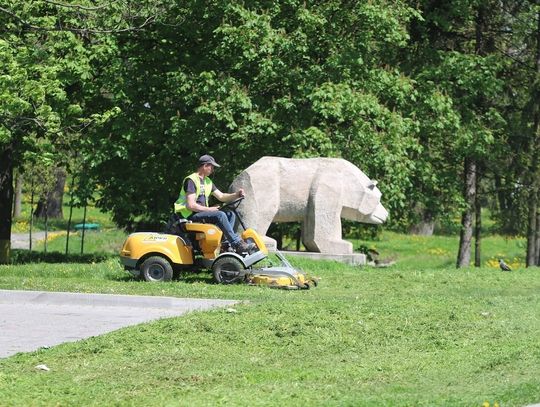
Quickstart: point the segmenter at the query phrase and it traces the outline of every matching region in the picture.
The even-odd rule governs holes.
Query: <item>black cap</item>
[[[220,167],[219,163],[218,165],[217,163],[212,156],[208,155],[204,155],[199,158],[199,166],[206,164],[211,164],[215,167]]]

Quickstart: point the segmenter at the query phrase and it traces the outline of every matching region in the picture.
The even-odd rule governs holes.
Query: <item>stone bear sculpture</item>
[[[295,159],[267,156],[260,159],[237,176],[231,185],[230,190],[235,191],[242,187],[245,191],[246,197],[238,209],[246,227],[251,227],[264,236],[272,222],[302,222],[302,241],[308,251],[337,254],[352,254],[352,243],[342,240],[341,231],[341,218],[371,224],[381,224],[387,219],[388,213],[381,203],[381,193],[376,186],[376,182],[371,180],[357,167],[344,159],[330,158]],[[270,247],[276,245],[273,239],[266,238]]]

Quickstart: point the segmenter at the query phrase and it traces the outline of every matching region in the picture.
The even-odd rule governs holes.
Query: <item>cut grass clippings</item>
[[[254,406],[259,405],[308,406],[409,406],[413,405],[480,406],[485,402],[507,406],[520,406],[540,401],[540,273],[534,268],[505,273],[487,266],[479,269],[432,268],[407,262],[385,269],[353,267],[326,261],[319,262],[290,258],[294,264],[322,278],[319,287],[308,291],[283,291],[260,287],[214,285],[207,273],[189,275],[185,280],[162,284],[150,284],[130,279],[115,259],[97,264],[65,264],[0,266],[0,288],[156,295],[247,300],[232,312],[222,309],[206,312],[198,312],[123,329],[109,334],[30,353],[22,353],[0,361],[0,405],[117,405]],[[46,372],[33,369],[37,364],[46,364],[51,370]]]

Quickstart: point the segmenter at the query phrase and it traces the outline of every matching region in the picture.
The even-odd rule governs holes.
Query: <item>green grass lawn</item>
[[[254,406],[261,405],[382,406],[480,406],[485,402],[507,406],[520,406],[540,401],[540,270],[521,268],[522,240],[493,237],[485,240],[483,267],[455,270],[456,237],[412,237],[385,232],[379,242],[359,242],[379,249],[382,258],[392,256],[398,262],[390,268],[354,267],[333,262],[290,259],[293,264],[322,278],[319,287],[308,291],[283,291],[259,287],[214,285],[207,273],[189,275],[185,280],[162,284],[152,284],[132,280],[115,259],[95,264],[37,264],[0,266],[0,289],[50,290],[236,299],[245,301],[233,313],[223,309],[162,320],[117,331],[98,337],[14,356],[0,361],[0,405],[111,405]],[[503,274],[489,262],[498,256],[517,263],[516,271]],[[34,366],[45,363],[51,371],[35,371]]]
[[[361,244],[380,252],[380,259],[394,259],[400,269],[432,269],[451,268],[455,267],[459,242],[459,236],[417,236],[400,234],[388,231],[383,233],[379,241],[352,241],[356,250]],[[482,239],[481,252],[481,266],[499,270],[498,259],[502,258],[513,268],[525,268],[526,240],[521,238],[502,237],[497,235],[488,235]],[[474,253],[472,253],[471,267],[474,263]]]

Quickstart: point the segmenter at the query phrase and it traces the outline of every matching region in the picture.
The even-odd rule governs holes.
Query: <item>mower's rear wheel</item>
[[[173,276],[173,270],[171,265],[168,260],[160,256],[152,256],[147,259],[142,263],[141,268],[142,275],[146,281],[151,282],[157,282],[170,281]]]
[[[224,284],[230,284],[239,283],[244,281],[246,276],[246,272],[244,266],[241,261],[234,257],[231,256],[219,257],[213,264],[212,268],[214,279],[217,283]]]

